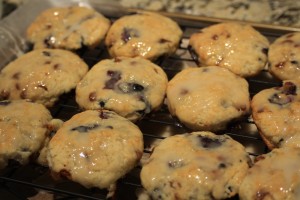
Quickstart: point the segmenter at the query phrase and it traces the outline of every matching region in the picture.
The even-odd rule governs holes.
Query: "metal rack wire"
[[[25,166],[21,166],[16,163],[10,163],[8,167],[0,174],[0,189],[1,199],[27,199],[28,197],[36,195],[38,191],[45,191],[51,195],[55,199],[105,199],[108,191],[97,189],[87,189],[77,184],[67,180],[62,180],[58,181],[53,179],[48,168],[32,163]],[[199,29],[219,21],[207,21],[207,19],[194,18],[194,17],[189,18],[167,13],[161,13],[172,18],[178,22],[184,32],[179,48],[175,54],[167,58],[160,59],[157,64],[161,66],[166,72],[170,79],[177,73],[185,67],[190,66],[196,66],[188,52],[187,46],[190,35]],[[137,123],[144,135],[145,146],[144,155],[150,155],[153,145],[168,136],[187,132],[190,131],[186,128],[175,119],[171,117],[166,106],[163,106],[160,110],[147,116],[142,120]],[[256,128],[250,116],[247,116],[241,120],[230,124],[227,130],[219,133],[220,134],[226,133],[244,145],[251,156],[256,156],[260,154],[265,153],[267,149],[257,132]],[[137,199],[137,194],[142,188],[139,177],[140,168],[142,167],[138,166],[118,182],[115,199]],[[80,111],[75,101],[75,94],[72,90],[70,93],[63,95],[53,108],[50,110],[54,118],[58,118],[63,120],[67,120]],[[247,79],[249,83],[251,96],[263,89],[279,85],[281,83],[269,75],[266,70],[257,76]],[[77,53],[91,66],[103,58],[108,58],[108,54],[104,46],[93,50],[87,50],[83,49]],[[291,30],[275,29],[263,26],[254,26],[272,41],[277,37]],[[113,21],[119,16],[111,12],[107,13],[103,13]],[[129,13],[136,10],[128,10],[124,13]]]

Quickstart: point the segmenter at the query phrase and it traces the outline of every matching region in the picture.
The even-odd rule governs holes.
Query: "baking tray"
[[[12,162],[0,175],[0,199],[19,199],[106,199],[107,191],[98,189],[87,189],[76,183],[66,180],[55,180],[51,177],[49,169],[33,163],[23,166]],[[79,5],[92,7],[113,21],[122,16],[140,11],[136,9],[121,8],[116,2],[109,2],[98,0],[47,0],[43,1],[37,0],[30,0],[20,7],[14,12],[0,22],[0,69],[4,67],[7,63],[31,49],[25,41],[25,31],[27,27],[40,12],[47,8],[55,6],[62,6]],[[169,79],[170,79],[183,68],[196,66],[187,49],[189,36],[193,33],[204,27],[217,23],[231,20],[191,16],[180,14],[160,12],[162,14],[172,18],[178,22],[184,33],[178,49],[175,54],[167,58],[163,58],[156,62],[166,71]],[[171,117],[165,104],[159,111],[147,116],[142,120],[137,123],[143,133],[145,146],[143,160],[149,156],[154,145],[158,143],[164,138],[173,135],[191,132],[175,119]],[[245,146],[247,151],[252,158],[264,153],[269,152],[258,133],[251,116],[246,116],[240,121],[230,124],[227,130],[216,133],[220,134],[226,133]],[[116,193],[114,199],[127,200],[132,200],[137,199],[143,192],[139,177],[141,166],[139,165],[124,177],[118,181]],[[80,111],[78,106],[75,101],[75,94],[73,90],[72,92],[62,95],[54,107],[50,109],[52,116],[63,120],[67,120]],[[247,79],[249,86],[251,97],[261,90],[270,87],[278,86],[282,83],[275,79],[269,74],[267,70],[263,70],[259,75]],[[287,27],[264,24],[252,23],[255,28],[268,38],[271,42],[278,37],[289,32],[300,31],[298,28]],[[108,54],[103,44],[93,50],[89,50],[83,49],[77,52],[88,64],[91,67],[101,59],[108,58]],[[238,199],[237,196],[231,199]]]

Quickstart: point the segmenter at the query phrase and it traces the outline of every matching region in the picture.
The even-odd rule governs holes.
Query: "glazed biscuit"
[[[124,16],[115,21],[112,25],[107,34],[105,41],[105,43],[111,56],[114,57],[124,56],[129,57],[135,57],[139,56],[147,59],[154,60],[162,56],[167,56],[173,54],[176,50],[179,44],[182,35],[182,31],[176,22],[171,19],[166,17],[159,14],[148,12],[142,12],[132,15]]]
[[[74,115],[70,120],[66,121],[49,142],[47,158],[50,170],[61,175],[88,188],[110,188],[120,178],[130,171],[137,164],[143,153],[143,135],[137,126],[128,120],[120,116],[113,112],[105,110],[90,110]]]
[[[275,87],[263,90],[256,94],[252,99],[251,103],[252,113],[253,119],[258,129],[260,134],[269,148],[272,149],[277,147],[294,146],[299,146],[300,142],[300,81],[288,80],[283,81],[282,87]]]
[[[44,11],[39,15],[36,18],[27,29],[27,38],[30,43],[32,43],[35,49],[46,48],[56,48],[72,50],[76,50],[85,47],[93,48],[100,44],[100,43],[104,38],[110,26],[110,21],[101,14],[90,8],[84,7],[74,6],[72,7],[58,7],[50,8]]]
[[[66,50],[54,49],[38,49],[25,54],[8,64],[0,73],[0,100],[29,99],[35,102],[41,103],[49,107],[53,105],[61,94],[69,92],[71,89],[75,88],[77,84],[88,71],[88,67],[80,57]]]
[[[200,66],[217,66],[229,69],[232,72],[243,77],[254,76],[264,69],[267,62],[267,54],[269,46],[269,40],[249,25],[236,23],[231,23],[227,22],[214,25],[205,28],[196,33],[192,34],[189,41],[189,49],[192,56]]]
[[[192,132],[194,133],[171,136],[161,141],[154,149],[149,159],[142,167],[140,178],[143,186],[153,200],[164,199],[164,200],[185,199],[226,199],[232,197],[237,194],[240,185],[251,163],[250,159],[244,147],[227,135],[216,135],[210,132]]]
[[[269,65],[269,70],[271,74],[272,74],[279,79],[284,80],[300,80],[300,69],[299,71],[300,65],[300,35],[299,31],[294,33],[290,33],[282,36],[276,39],[270,46],[269,55],[268,53]]]
[[[170,113],[181,121],[184,125],[193,130],[204,130],[215,131],[225,129],[228,123],[249,113],[250,103],[250,98],[247,81],[243,78],[238,76],[226,69],[215,66],[209,66],[211,67],[195,68],[188,68],[178,73],[174,78],[169,81],[167,89],[167,102]]]
[[[43,146],[50,132],[52,117],[50,113],[43,105],[31,102],[24,100],[17,100],[13,101],[0,101],[0,169],[5,167],[8,163],[9,160],[15,160],[21,164],[27,164],[32,156],[35,156]]]
[[[299,174],[300,166],[300,153],[299,148],[294,148],[289,147],[285,148],[275,149],[269,153],[259,156],[256,163],[250,168],[241,185],[239,191],[239,196],[241,200],[266,199],[276,199],[280,200],[283,199],[296,200],[300,198],[299,190],[300,184],[300,172]]]
[[[76,88],[76,100],[80,107],[86,109],[98,109],[102,108],[115,111],[122,116],[134,121],[143,118],[145,114],[158,109],[162,105],[165,95],[168,79],[164,71],[157,65],[143,58],[133,58],[120,57],[113,59],[109,59],[103,60],[96,64],[79,83]]]

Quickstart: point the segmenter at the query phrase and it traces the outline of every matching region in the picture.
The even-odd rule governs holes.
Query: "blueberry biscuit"
[[[216,135],[210,132],[192,132],[194,133],[172,136],[161,141],[154,149],[148,161],[143,165],[140,176],[142,184],[153,200],[164,199],[164,200],[183,199],[223,199],[232,197],[237,194],[240,185],[251,163],[250,159],[244,147],[227,135]]]
[[[161,15],[149,12],[142,12],[132,15],[124,16],[115,21],[109,30],[105,39],[105,43],[108,48],[109,52],[112,57],[117,57],[121,56],[134,57],[139,56],[147,59],[154,60],[159,57],[165,55],[169,55],[175,52],[179,43],[180,39],[182,35],[182,32],[178,24],[169,18]]]
[[[110,21],[101,14],[90,8],[74,6],[75,7],[60,7],[50,8],[41,13],[27,29],[27,39],[33,44],[35,49],[40,48],[59,48],[63,49],[74,50],[79,49],[85,46],[92,48],[100,44],[100,43],[104,38],[110,26]]]
[[[253,119],[259,131],[259,132],[269,148],[272,149],[276,147],[280,147],[289,145],[295,146],[299,146],[300,142],[300,81],[286,80],[281,87],[276,87],[263,90],[256,94],[253,98],[251,102],[252,113]]]
[[[287,148],[274,149],[270,153],[262,155],[259,157],[257,162],[249,170],[240,187],[239,194],[241,200],[251,200],[276,199],[281,200],[285,199],[294,200],[300,199],[299,186],[300,188],[300,161],[300,152],[298,148],[287,147]]]
[[[166,74],[160,67],[143,58],[132,58],[118,57],[120,58],[102,60],[92,68],[76,87],[76,101],[83,109],[96,109],[103,108],[114,111],[122,116],[134,121],[141,118],[148,113],[159,108],[163,102],[168,81]]]
[[[207,27],[192,35],[189,42],[189,47],[192,57],[202,66],[217,66],[226,68],[238,75],[245,77],[256,75],[264,68],[267,62],[267,54],[270,41],[249,25],[236,23],[221,23]]]
[[[41,103],[47,106],[52,106],[61,94],[65,93],[76,87],[76,85],[88,70],[88,66],[76,55],[66,50],[54,49],[38,49],[40,50],[35,50],[23,55],[6,66],[0,73],[0,100],[15,99],[29,99],[35,102]]]
[[[38,153],[43,146],[46,139],[51,129],[50,129],[52,117],[50,113],[43,105],[22,100],[16,100],[14,101],[0,101],[0,169],[6,166],[9,160],[16,160],[21,164],[25,164],[29,162],[30,157]]]
[[[247,81],[226,69],[215,66],[209,66],[211,67],[195,68],[188,68],[180,72],[168,83],[167,92],[168,107],[171,114],[179,119],[186,126],[194,130],[206,130],[215,131],[225,129],[228,122],[241,117],[242,116],[248,114],[250,105],[250,100]]]
[[[270,46],[270,50],[268,55],[269,63],[270,63],[269,68],[270,73],[271,73],[276,77],[282,80],[286,80],[290,79],[299,80],[300,78],[300,42],[300,35],[299,31],[294,33],[290,33],[282,36],[276,39]]]
[[[50,169],[54,172],[58,173],[62,176],[79,183],[88,188],[96,187],[99,188],[109,188],[120,178],[133,168],[141,157],[143,153],[143,137],[141,132],[137,126],[128,120],[120,116],[113,112],[105,110],[88,110],[73,116],[70,120],[66,121],[49,142],[47,159],[48,159]]]

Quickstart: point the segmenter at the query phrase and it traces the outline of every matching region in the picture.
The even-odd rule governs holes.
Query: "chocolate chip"
[[[15,87],[17,90],[20,90],[20,86],[18,82],[17,84],[16,82]]]
[[[121,39],[126,43],[134,37],[140,37],[140,34],[138,30],[133,28],[124,28],[122,33],[121,35]]]
[[[213,40],[217,40],[219,38],[218,35],[214,34],[212,37]]]
[[[118,86],[119,90],[123,92],[124,93],[142,92],[144,89],[145,88],[141,85],[136,83],[122,83],[118,84]]]
[[[290,97],[290,96],[275,94],[273,94],[268,100],[269,102],[274,104],[281,105],[281,106],[289,103],[292,102],[293,98]]]
[[[180,91],[180,95],[185,95],[189,93],[190,92],[186,89],[181,89]]]
[[[297,65],[300,63],[298,61],[294,60],[293,60],[289,62],[292,64]]]
[[[92,102],[96,100],[97,96],[96,92],[91,92],[89,95],[89,100]]]
[[[91,130],[95,129],[99,127],[99,124],[91,124],[93,125],[88,125],[84,126],[84,125],[76,127],[71,129],[71,131],[77,131],[81,133],[85,133]]]
[[[56,70],[60,68],[61,66],[61,64],[55,64],[53,67],[54,70]]]
[[[279,142],[278,143],[280,144],[284,142],[284,138],[280,138]]]
[[[162,195],[162,190],[161,189],[156,187],[157,188],[154,188],[152,192],[150,194],[150,199],[161,200],[163,200],[164,199]]]
[[[121,78],[121,73],[119,71],[115,71],[109,70],[108,72],[107,70],[107,75],[111,78],[105,82],[104,90],[105,89],[114,89],[115,85]]]
[[[0,94],[0,100],[5,100],[9,98],[10,94],[10,92],[5,90],[2,90]]]
[[[99,101],[99,104],[102,109],[105,105],[105,102],[103,101]]]
[[[0,101],[0,106],[6,106],[10,104],[12,102],[10,101]]]
[[[133,85],[132,83],[132,87],[133,91],[138,92],[145,90],[144,89],[144,87],[142,85],[134,83]]]
[[[285,62],[280,62],[276,64],[275,67],[279,68],[283,68],[285,64]]]
[[[113,126],[109,126],[111,125],[105,127],[108,129],[113,129]]]
[[[122,61],[122,59],[118,57],[116,57],[115,59],[114,57],[114,62],[116,62],[117,63]]]
[[[46,24],[45,27],[47,30],[51,29],[52,28],[52,24]]]
[[[27,94],[26,90],[22,90],[20,94],[20,98],[22,99],[26,99],[27,98]]]
[[[172,41],[162,38],[159,40],[160,45],[161,44],[167,43]]]
[[[199,58],[196,52],[192,46],[190,45],[188,45],[188,50],[192,58],[196,63],[197,65],[201,64],[199,62]]]
[[[262,54],[263,52],[266,56],[268,54],[268,50],[270,49],[266,48],[262,48]]]
[[[220,146],[221,146],[223,141],[217,138],[211,138],[204,136],[198,136],[199,140],[201,146],[205,148],[216,148]]]
[[[296,92],[297,88],[295,84],[291,82],[285,82],[283,86],[283,93],[287,95],[296,95]]]
[[[60,170],[59,175],[60,173],[60,176],[69,178],[70,180],[71,176],[70,172],[65,169],[61,169],[63,170]]]
[[[99,116],[101,119],[108,119],[109,117],[109,113],[102,110],[101,109]]]
[[[257,110],[257,113],[261,113],[265,111],[263,110],[265,109],[261,108]]]
[[[45,65],[47,65],[51,64],[51,61],[48,61],[44,62]]]
[[[226,164],[222,163],[220,163],[218,167],[219,168],[226,168]]]
[[[283,86],[276,89],[280,92],[274,94],[268,99],[270,103],[276,104],[279,105],[284,105],[289,103],[293,101],[294,98],[293,95],[296,95],[297,88],[295,84],[291,82],[285,82]]]
[[[38,88],[42,88],[43,90],[48,91],[48,89],[46,85],[44,84],[38,84],[37,86]]]
[[[43,55],[49,57],[51,56],[51,53],[47,51],[42,51]]]
[[[22,73],[18,72],[14,74],[13,74],[12,78],[18,80],[20,76],[20,74]]]
[[[298,43],[294,45],[295,48],[299,48],[300,46],[300,44]]]

